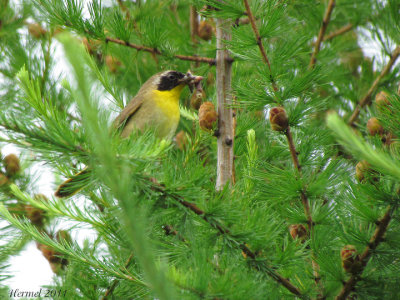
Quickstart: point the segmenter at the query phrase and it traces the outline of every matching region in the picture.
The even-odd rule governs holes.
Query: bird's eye
[[[176,79],[176,76],[174,74],[170,74],[168,77],[171,81]]]

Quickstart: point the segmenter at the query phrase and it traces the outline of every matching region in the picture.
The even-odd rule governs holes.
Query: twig
[[[349,126],[354,126],[354,124],[358,117],[360,112],[363,107],[371,102],[371,96],[377,87],[380,81],[390,70],[399,56],[400,54],[400,46],[397,46],[395,50],[394,50],[388,63],[383,69],[371,86],[364,97],[360,100],[355,109],[348,122]]]
[[[131,16],[129,11],[125,5],[122,0],[117,0],[118,4],[120,7],[121,11],[125,13],[126,17],[127,20],[131,20]]]
[[[323,41],[327,41],[332,39],[347,32],[351,30],[354,26],[354,25],[350,23],[334,31],[327,35],[323,38]]]
[[[291,131],[289,126],[285,132],[286,137],[287,137],[289,148],[294,165],[296,169],[299,173],[300,176],[301,174],[301,166],[298,159],[297,151],[296,151]],[[308,199],[304,191],[302,191],[300,196],[303,204],[309,228],[311,230],[313,223],[310,210],[309,203]]]
[[[52,39],[50,38],[49,37],[48,47],[47,51],[44,54],[44,60],[45,66],[44,64],[44,69],[40,86],[41,95],[43,98],[44,93],[44,89],[45,85],[48,75],[50,60],[51,43]],[[44,99],[43,100],[44,102]]]
[[[233,166],[234,152],[233,154],[234,137],[232,103],[231,83],[232,61],[230,57],[229,52],[224,45],[224,41],[231,40],[231,24],[229,20],[217,19],[216,24],[217,53],[216,58],[216,81],[217,99],[218,121],[217,158],[217,171],[216,190],[218,191],[223,189],[228,181],[231,185],[233,182]]]
[[[115,279],[110,286],[106,291],[104,295],[101,299],[104,300],[106,300],[108,296],[110,296],[116,287],[120,280],[119,279]],[[128,268],[131,263],[133,256],[133,252],[129,257],[125,264],[124,269]]]
[[[172,193],[167,192],[163,186],[155,181],[155,179],[149,179],[153,186],[153,189],[159,192],[165,196],[168,196],[176,201],[181,205],[185,207],[200,217],[211,226],[216,229],[222,234],[231,235],[230,230],[215,220],[210,220],[204,211],[199,208],[196,204],[189,202],[185,200],[180,196]],[[294,294],[298,296],[302,295],[299,289],[296,287],[288,280],[275,271],[270,269],[266,272],[276,281],[287,289]],[[250,250],[248,246],[243,242],[238,241],[235,245],[245,253],[249,257],[254,260],[257,258],[257,254]],[[259,270],[258,268],[255,269]]]
[[[335,300],[342,300],[346,299],[353,289],[358,281],[361,280],[360,276],[365,268],[373,252],[382,241],[385,233],[386,233],[389,223],[391,219],[391,215],[394,210],[389,206],[385,214],[379,221],[373,236],[370,240],[368,245],[364,251],[358,259],[358,262],[362,264],[359,269],[351,275],[351,276],[345,283],[340,293],[336,296]]]
[[[276,92],[278,89],[274,81],[272,74],[270,62],[267,56],[266,51],[262,43],[261,37],[255,23],[255,18],[251,10],[249,5],[248,0],[244,0],[244,3],[248,17],[249,21],[251,25],[256,38],[256,41],[260,50],[264,63],[266,63],[268,67],[270,75],[271,82],[273,87]]]
[[[298,154],[296,150],[291,131],[289,126],[285,132],[286,137],[287,137],[289,148],[294,165],[299,174],[299,176],[302,176],[301,167],[301,166],[298,159]],[[307,219],[308,226],[310,234],[313,234],[313,230],[314,222],[313,223],[309,202],[307,196],[304,189],[300,192],[300,196],[303,206],[305,215]],[[312,260],[312,264],[314,276],[314,279],[317,285],[319,284],[319,280],[320,278],[318,270],[319,270],[319,266],[313,258]]]
[[[125,41],[115,38],[107,37],[105,39],[106,42],[110,42],[136,49],[135,50],[148,52],[157,55],[166,55],[157,49],[141,45],[138,45]],[[204,57],[191,56],[181,55],[173,55],[173,58],[174,57],[181,60],[198,62],[203,63],[207,63],[210,65],[214,65],[216,64],[216,60],[212,58]]]
[[[316,62],[316,57],[319,52],[323,37],[330,21],[331,14],[333,9],[335,5],[335,0],[329,0],[329,1],[323,20],[322,25],[319,32],[316,43],[315,44],[314,50],[310,60],[309,67],[310,69],[313,68]]]
[[[170,225],[163,225],[162,228],[167,236],[172,235],[177,237],[180,241],[185,242],[186,242],[186,239],[175,229]]]

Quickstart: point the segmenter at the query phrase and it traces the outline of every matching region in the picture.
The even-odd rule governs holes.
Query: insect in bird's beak
[[[185,75],[180,81],[188,85],[191,92],[193,92],[194,87],[198,85],[203,79],[203,77],[201,76],[192,75],[190,71],[185,74]]]

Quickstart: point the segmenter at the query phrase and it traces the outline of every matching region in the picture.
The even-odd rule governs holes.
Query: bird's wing
[[[114,124],[115,128],[119,128],[125,124],[126,124],[128,119],[132,117],[138,110],[143,103],[144,99],[143,95],[138,94],[133,98],[121,112],[117,117],[114,122]]]

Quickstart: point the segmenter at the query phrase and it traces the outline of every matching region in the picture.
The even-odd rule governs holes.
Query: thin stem
[[[110,286],[106,291],[104,295],[101,299],[104,300],[106,300],[112,293],[116,287],[120,280],[119,279],[115,279]],[[124,266],[125,269],[127,269],[131,263],[133,256],[133,252],[129,257]]]
[[[124,12],[126,16],[126,19],[129,20],[131,19],[131,16],[129,11],[122,0],[117,0],[119,6],[122,12]]]
[[[359,116],[360,112],[363,107],[371,102],[371,96],[373,92],[374,92],[382,78],[389,72],[392,66],[393,66],[400,54],[400,46],[397,46],[395,50],[394,50],[388,63],[383,69],[376,79],[375,80],[365,95],[359,102],[355,108],[353,113],[348,121],[349,126],[354,126],[354,124]]]
[[[371,257],[373,250],[375,250],[382,241],[385,233],[386,233],[389,223],[391,219],[391,215],[394,210],[389,206],[385,214],[379,221],[375,231],[369,242],[368,246],[366,247],[364,251],[358,259],[361,264],[361,266],[357,272],[354,272],[351,276],[345,283],[342,289],[336,297],[335,300],[345,300],[354,288],[358,281],[361,280],[360,276],[364,270]]]
[[[285,132],[288,142],[289,148],[294,165],[299,174],[300,178],[302,175],[301,166],[298,159],[298,154],[296,150],[291,131],[289,126]],[[301,190],[300,196],[304,210],[305,215],[307,219],[308,228],[311,236],[314,232],[313,229],[314,223],[312,219],[311,211],[308,199],[306,193],[304,189]],[[319,266],[313,258],[312,261],[312,266],[314,275],[314,279],[317,285],[319,284],[319,280],[320,278],[318,270],[319,270]]]
[[[106,37],[105,39],[106,42],[110,42],[136,49],[136,50],[141,51],[143,51],[151,53],[155,55],[166,55],[157,49],[141,45],[138,45],[125,41],[116,38]],[[173,58],[174,57],[181,60],[198,62],[203,63],[207,63],[210,65],[214,65],[216,64],[216,60],[212,58],[182,55],[173,55]]]
[[[310,60],[309,67],[309,68],[313,68],[316,62],[316,57],[319,53],[322,41],[327,28],[330,21],[331,14],[335,5],[335,0],[329,0],[329,2],[326,10],[324,16],[322,24],[315,45],[313,53]]]
[[[289,126],[285,132],[286,137],[287,137],[289,148],[294,165],[300,176],[301,176],[301,166],[298,159],[298,154],[296,150],[291,131]],[[302,191],[300,195],[304,208],[309,228],[311,230],[313,223],[310,208],[308,199],[305,193],[305,191]]]
[[[52,39],[50,38],[49,38],[47,51],[44,54],[44,68],[41,82],[40,87],[40,89],[42,97],[43,97],[45,84],[47,80],[49,69],[50,59],[51,43]]]
[[[244,3],[248,17],[250,23],[256,38],[256,41],[261,53],[263,60],[263,62],[267,64],[269,70],[270,76],[274,90],[277,91],[278,89],[273,79],[272,74],[270,62],[267,56],[266,51],[262,43],[261,37],[255,23],[255,18],[251,10],[249,5],[248,0],[244,0]]]
[[[334,31],[327,35],[323,38],[323,41],[327,41],[332,39],[347,32],[351,30],[354,26],[354,25],[350,23]]]

